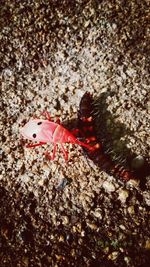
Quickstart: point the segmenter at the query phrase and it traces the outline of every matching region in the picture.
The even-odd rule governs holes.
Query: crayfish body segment
[[[31,120],[27,123],[25,125],[21,130],[21,134],[24,138],[29,139],[29,140],[38,142],[38,143],[26,145],[29,148],[43,145],[47,143],[53,143],[54,147],[52,156],[51,157],[47,151],[46,154],[49,158],[53,160],[55,157],[58,143],[59,144],[63,153],[65,160],[68,160],[68,153],[65,149],[63,144],[66,143],[77,144],[91,150],[95,149],[93,148],[89,145],[80,141],[69,131],[61,125],[50,120],[50,116],[47,112],[47,116],[48,115],[46,120],[37,119]]]

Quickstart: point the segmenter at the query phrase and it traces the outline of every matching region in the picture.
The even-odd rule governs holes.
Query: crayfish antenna
[[[42,112],[41,115],[45,116],[46,119],[50,121],[51,121],[51,117],[50,113],[46,110]]]

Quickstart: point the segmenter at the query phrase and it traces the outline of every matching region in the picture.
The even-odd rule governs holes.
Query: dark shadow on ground
[[[0,200],[1,204],[0,211],[0,256],[1,266],[5,267],[12,266],[31,266],[35,267],[40,265],[41,267],[54,266],[57,262],[58,266],[75,267],[100,267],[127,266],[124,260],[125,255],[130,261],[132,267],[134,262],[136,267],[146,267],[149,262],[150,257],[150,253],[148,249],[143,249],[137,239],[139,237],[131,234],[126,234],[126,237],[121,240],[117,239],[117,234],[116,230],[110,237],[105,226],[97,219],[96,225],[102,230],[98,232],[96,230],[88,228],[83,214],[77,217],[76,218],[77,222],[80,221],[85,232],[85,234],[81,240],[81,235],[72,231],[72,227],[75,222],[71,221],[68,226],[61,224],[58,226],[53,224],[49,221],[44,221],[40,216],[38,212],[36,200],[33,193],[29,193],[25,195],[11,191],[11,195],[2,185],[0,188]],[[119,251],[120,246],[124,252],[119,252],[119,255],[116,260],[111,260],[111,254],[115,251]],[[111,215],[116,217],[116,211]],[[60,242],[60,236],[65,238]],[[51,240],[50,236],[55,236]]]

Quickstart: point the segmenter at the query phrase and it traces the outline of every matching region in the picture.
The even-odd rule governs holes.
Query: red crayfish
[[[78,140],[72,133],[61,125],[59,120],[56,122],[51,121],[51,119],[50,115],[47,111],[43,113],[46,115],[46,120],[39,119],[35,119],[31,120],[27,123],[25,125],[21,130],[22,137],[32,140],[39,142],[40,143],[33,144],[29,144],[25,147],[32,148],[30,147],[35,147],[43,145],[47,143],[53,143],[54,147],[52,156],[51,157],[47,151],[46,155],[49,157],[47,158],[54,160],[57,148],[57,145],[60,144],[62,152],[63,152],[65,160],[68,160],[68,153],[65,149],[63,144],[66,143],[77,144],[86,148],[91,151],[95,148],[91,146]]]

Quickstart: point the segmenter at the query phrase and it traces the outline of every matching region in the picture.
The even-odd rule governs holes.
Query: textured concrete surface
[[[127,149],[146,160],[149,161],[149,103],[148,99],[149,87],[149,56],[150,52],[149,37],[149,1],[56,1],[8,1],[1,1],[0,18],[0,58],[1,80],[1,157],[0,194],[1,201],[0,216],[0,255],[1,267],[13,266],[53,266],[137,266],[146,267],[150,259],[150,230],[149,226],[150,188],[149,175],[144,180],[144,188],[139,188],[140,180],[132,180],[125,184],[102,171],[89,160],[85,156],[81,148],[77,146],[66,145],[69,151],[69,161],[65,162],[59,151],[55,161],[48,161],[43,152],[52,150],[52,145],[48,145],[34,149],[28,149],[24,147],[18,130],[34,115],[39,117],[42,111],[47,109],[54,118],[59,117],[68,123],[77,118],[77,112],[81,98],[86,91],[92,92],[95,98],[105,93],[105,110],[101,112],[99,131],[106,125],[113,141],[112,147],[127,158]],[[98,109],[102,106],[100,102]]]

